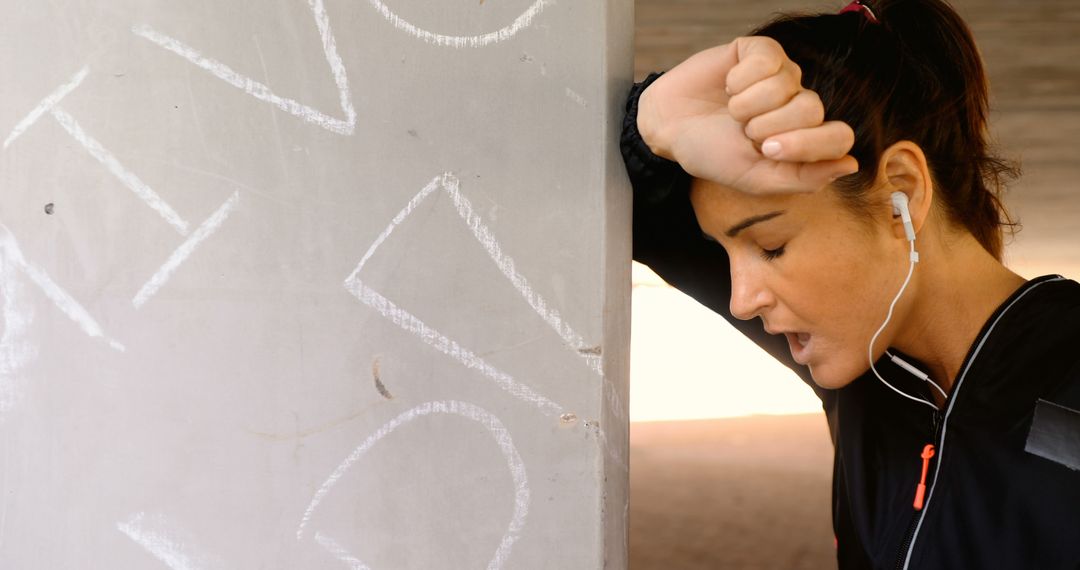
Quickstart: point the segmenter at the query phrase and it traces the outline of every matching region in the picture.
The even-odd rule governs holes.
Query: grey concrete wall
[[[627,446],[626,386],[629,340],[629,197],[616,144],[622,100],[631,78],[632,2],[321,0],[137,0],[29,2],[2,0],[0,26],[0,470],[0,568],[86,568],[624,568],[626,564]]]

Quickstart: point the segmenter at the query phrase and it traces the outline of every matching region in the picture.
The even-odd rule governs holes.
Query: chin
[[[826,389],[839,389],[845,387],[861,375],[866,369],[856,370],[857,366],[851,366],[851,363],[837,363],[833,362],[813,363],[807,364],[815,384]]]

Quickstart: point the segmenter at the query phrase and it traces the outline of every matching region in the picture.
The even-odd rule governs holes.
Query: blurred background
[[[803,569],[836,568],[830,510],[832,448],[818,400],[801,381],[728,326],[724,320],[670,287],[644,266],[634,265],[631,391],[631,463],[630,546],[632,570],[759,569]],[[1024,227],[1007,245],[1006,263],[1026,278],[1054,272],[1080,280],[1080,39],[1080,3],[1073,0],[955,0],[952,4],[972,28],[991,79],[992,134],[1004,156],[1021,161],[1024,174],[1007,195],[1007,205]],[[779,0],[636,0],[635,77],[639,81],[652,71],[667,70],[697,51],[732,40],[781,11],[838,11],[846,2]]]

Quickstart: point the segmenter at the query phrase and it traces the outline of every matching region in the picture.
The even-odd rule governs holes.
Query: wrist
[[[656,92],[652,84],[644,89],[639,97],[636,121],[637,129],[643,141],[653,154],[669,160],[675,160],[671,147],[665,140],[661,126],[662,122],[656,110],[652,97]]]

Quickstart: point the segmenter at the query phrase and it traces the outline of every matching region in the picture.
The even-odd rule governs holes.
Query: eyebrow
[[[785,211],[775,211],[769,213],[750,217],[740,222],[729,229],[724,233],[728,237],[734,237],[740,232],[758,223],[772,219],[785,213]]]

